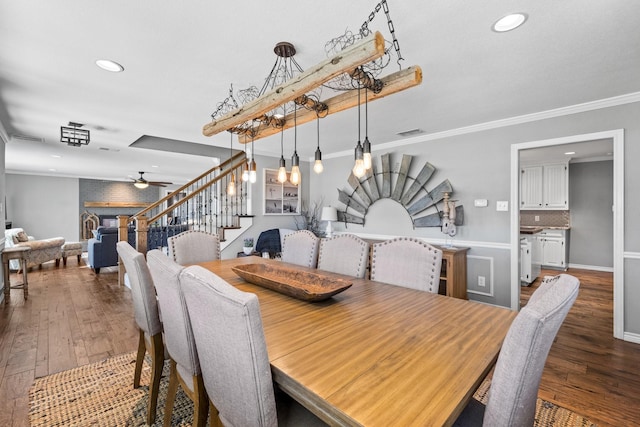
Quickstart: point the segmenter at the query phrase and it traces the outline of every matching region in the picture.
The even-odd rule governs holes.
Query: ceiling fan
[[[171,182],[153,181],[148,181],[144,179],[143,174],[146,172],[140,171],[139,170],[140,177],[137,179],[133,180],[133,182],[134,186],[140,189],[142,189],[146,188],[150,185],[155,186],[164,187],[167,185],[171,185],[172,183]]]

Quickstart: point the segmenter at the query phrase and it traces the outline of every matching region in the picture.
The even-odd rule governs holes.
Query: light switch
[[[488,206],[488,202],[487,199],[475,199],[474,202],[474,206],[477,207],[486,207]]]
[[[497,201],[496,204],[496,210],[499,211],[508,211],[508,201]]]

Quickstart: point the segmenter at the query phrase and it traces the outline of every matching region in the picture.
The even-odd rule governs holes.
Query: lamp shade
[[[322,209],[321,220],[324,221],[337,221],[337,209],[334,207],[323,207]]]

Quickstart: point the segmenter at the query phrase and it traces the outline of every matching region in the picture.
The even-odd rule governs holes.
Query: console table
[[[464,247],[447,247],[432,245],[443,251],[442,260],[442,265],[440,277],[441,282],[444,281],[446,286],[446,295],[462,299],[467,299],[467,253],[470,248]]]

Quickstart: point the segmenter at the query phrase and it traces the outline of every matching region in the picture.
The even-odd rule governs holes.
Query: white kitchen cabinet
[[[545,237],[543,244],[543,254],[542,265],[549,267],[565,268],[565,258],[564,251],[565,239],[560,237]]]
[[[521,210],[565,210],[569,209],[568,198],[568,164],[564,163],[555,164],[535,165],[522,167],[521,172],[520,188]]]
[[[543,166],[531,166],[521,168],[521,190],[520,194],[521,204],[521,209],[540,209],[543,205]]]
[[[554,164],[552,165],[545,165],[543,172],[543,181],[544,187],[543,191],[544,209],[559,209],[564,210],[568,209],[568,164]]]
[[[536,240],[538,240],[540,245],[540,251],[539,251],[541,263],[543,268],[557,268],[566,270],[568,266],[568,256],[569,252],[568,247],[569,237],[569,230],[559,229],[545,229],[544,231],[536,235]]]

